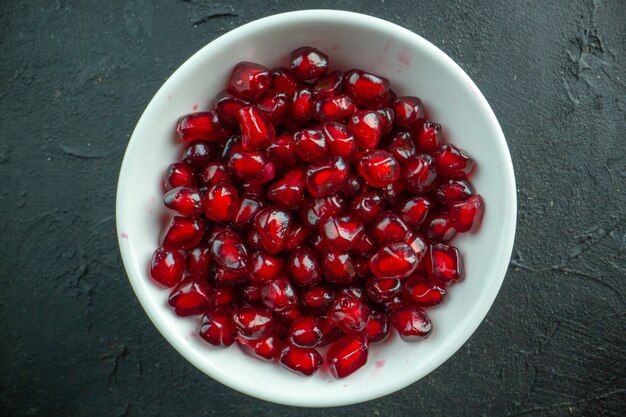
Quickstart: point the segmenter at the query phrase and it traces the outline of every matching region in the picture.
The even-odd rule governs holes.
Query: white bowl
[[[487,314],[502,284],[510,258],[516,226],[516,195],[513,168],[505,139],[494,113],[477,87],[463,70],[437,47],[408,30],[383,20],[361,14],[332,10],[307,10],[270,16],[242,26],[211,42],[190,58],[165,82],[143,113],[128,144],[119,177],[116,212],[119,243],[124,264],[133,289],[153,323],[177,351],[207,375],[236,390],[269,401],[290,405],[316,407],[346,405],[374,399],[401,389],[427,375],[455,353],[469,338]],[[226,349],[213,348],[197,336],[198,318],[179,318],[166,306],[168,291],[158,288],[147,275],[149,260],[159,241],[165,210],[162,206],[161,178],[165,168],[179,156],[181,145],[172,139],[178,116],[211,106],[211,99],[222,89],[233,66],[243,60],[259,62],[269,67],[285,65],[290,51],[302,45],[316,46],[330,55],[332,68],[346,69],[357,67],[384,75],[391,80],[392,88],[400,95],[417,95],[423,100],[431,119],[443,124],[446,140],[463,148],[475,159],[478,167],[471,181],[486,203],[485,217],[479,233],[463,235],[453,242],[463,253],[466,272],[464,281],[452,287],[444,305],[427,310],[435,327],[429,339],[415,343],[404,343],[395,334],[386,343],[371,346],[367,365],[345,379],[336,380],[326,371],[309,378],[295,375],[274,364],[268,364],[245,355],[236,346]]]

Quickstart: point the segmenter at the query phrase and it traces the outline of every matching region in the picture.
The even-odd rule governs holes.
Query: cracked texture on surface
[[[622,416],[626,401],[626,77],[626,5],[622,0],[432,2],[328,0],[210,2],[199,0],[155,2],[144,0],[108,1],[38,1],[1,3],[0,122],[1,229],[0,312],[0,408],[3,416],[150,416],[244,415],[273,416],[335,415],[342,411],[364,416],[530,416]],[[140,114],[161,84],[183,61],[208,42],[239,25],[270,14],[306,8],[337,8],[375,15],[411,29],[444,50],[473,78],[495,111],[509,143],[518,182],[519,216],[517,239],[507,279],[486,320],[458,353],[422,381],[387,397],[341,410],[312,411],[269,404],[239,394],[206,377],[175,352],[149,321],[130,288],[118,254],[114,223],[114,201],[118,171],[127,141]]]

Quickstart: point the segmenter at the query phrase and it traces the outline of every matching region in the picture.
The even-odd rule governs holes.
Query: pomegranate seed
[[[291,166],[296,162],[295,151],[295,146],[293,142],[293,134],[284,132],[276,139],[277,140],[268,146],[267,150],[271,159],[277,164],[283,166]]]
[[[303,129],[298,131],[294,135],[294,143],[296,152],[300,159],[307,162],[314,162],[324,158],[328,155],[328,148],[324,134],[321,130],[311,129]]]
[[[203,210],[200,194],[196,187],[187,186],[183,186],[172,189],[164,195],[164,205],[169,208],[177,212],[178,214],[189,217],[196,217],[202,214]]]
[[[426,313],[420,308],[416,306],[404,306],[392,312],[391,319],[391,323],[403,340],[409,342],[416,341],[428,337],[432,329],[432,324]]]
[[[186,164],[181,162],[171,164],[167,169],[164,176],[164,184],[166,189],[169,190],[179,187],[192,185],[194,182],[194,173],[193,168]]]
[[[216,98],[216,103],[215,110],[220,120],[225,124],[234,127],[238,127],[238,114],[239,110],[251,104],[250,102],[240,97],[235,91],[229,90],[221,91]]]
[[[375,111],[380,115],[381,123],[381,130],[382,132],[380,136],[385,137],[390,134],[393,129],[394,125],[395,117],[394,113],[392,109],[388,107],[383,107],[385,108],[380,108]]]
[[[257,231],[253,229],[248,235],[246,241],[249,247],[253,250],[258,250],[263,249],[263,247],[261,243],[261,239],[260,235]]]
[[[432,203],[426,197],[416,196],[418,197],[413,197],[405,201],[399,208],[399,215],[409,226],[416,227],[423,223],[427,216],[432,205]]]
[[[364,180],[360,176],[356,175],[350,175],[347,180],[342,191],[345,196],[349,198],[353,198],[363,191],[367,187]]]
[[[200,168],[212,161],[215,157],[215,151],[211,144],[203,140],[196,140],[189,143],[186,147],[181,158],[183,162],[195,168]]]
[[[286,94],[289,97],[294,93],[299,84],[299,83],[294,73],[290,70],[286,68],[277,68],[272,70],[272,89],[278,92]]]
[[[270,181],[274,178],[275,172],[275,166],[264,153],[254,152],[234,151],[230,158],[229,164],[232,170],[239,179],[251,184],[262,184]]]
[[[373,277],[366,281],[366,288],[367,294],[370,300],[376,303],[381,303],[391,299],[400,292],[402,285],[400,279],[394,278],[387,278],[377,279]]]
[[[323,336],[322,340],[318,346],[322,347],[334,342],[340,339],[344,334],[341,330],[333,325],[328,319],[328,317],[322,317],[322,324]]]
[[[229,180],[230,176],[226,167],[223,163],[214,161],[207,164],[199,171],[199,177],[204,185],[209,186],[221,182],[226,182]]]
[[[301,294],[301,303],[306,310],[312,314],[321,315],[327,312],[333,300],[333,292],[329,289],[325,287],[315,287],[304,291]]]
[[[339,296],[344,295],[359,301],[366,302],[366,294],[361,285],[352,285],[342,286],[337,289],[336,294],[336,298],[341,297]]]
[[[248,269],[250,278],[253,283],[258,285],[269,281],[279,275],[283,269],[284,263],[283,259],[269,254],[262,251],[255,251],[250,256],[248,262]]]
[[[320,122],[341,121],[346,119],[352,115],[356,108],[349,97],[342,95],[336,95],[318,99],[315,103],[315,116]]]
[[[368,356],[368,343],[366,335],[362,333],[345,335],[331,346],[327,354],[327,362],[330,370],[333,376],[338,379],[346,377],[354,372],[366,364]]]
[[[328,70],[328,56],[313,47],[302,47],[292,51],[290,58],[290,68],[301,80],[311,80],[325,75]]]
[[[263,204],[259,197],[249,193],[245,193],[242,197],[234,211],[231,222],[234,227],[242,227],[250,225],[258,212],[263,208]]]
[[[483,201],[480,195],[475,195],[462,202],[457,202],[450,207],[449,218],[451,225],[458,231],[463,233],[476,230],[481,223],[484,212],[484,206]]]
[[[249,349],[249,352],[256,358],[268,362],[274,361],[279,355],[282,345],[281,341],[276,335],[271,335],[255,340],[250,340],[243,338],[238,339],[241,345]]]
[[[374,187],[384,187],[397,181],[400,176],[400,167],[397,161],[390,153],[383,150],[373,150],[366,153],[359,161],[359,173],[365,180],[368,184]]]
[[[270,311],[263,307],[251,306],[236,307],[232,314],[232,320],[239,336],[243,337],[243,338],[256,340],[267,336],[272,332],[274,324],[274,320]]]
[[[366,224],[372,220],[380,213],[384,206],[384,202],[380,194],[374,190],[363,194],[357,197],[352,201],[350,209],[350,214],[358,218]]]
[[[457,232],[450,222],[450,218],[448,213],[443,211],[437,211],[429,214],[424,224],[424,227],[428,238],[440,241],[447,241],[453,238]]]
[[[292,345],[285,345],[281,351],[279,361],[285,368],[297,374],[307,376],[314,374],[323,362],[323,358],[315,348],[305,348]]]
[[[376,111],[368,110],[361,110],[354,113],[350,118],[349,124],[348,126],[354,135],[356,143],[358,149],[372,149],[377,147],[382,136],[382,127],[381,116]]]
[[[163,246],[167,249],[179,249],[188,250],[198,245],[204,234],[204,222],[199,218],[190,218],[178,216],[175,216],[172,220],[163,240]]]
[[[291,216],[287,211],[276,208],[264,208],[256,215],[254,222],[255,231],[259,234],[261,244],[266,251],[272,254],[275,254],[283,250],[291,223]]]
[[[273,312],[280,318],[283,322],[289,324],[301,317],[302,315],[297,305],[293,305],[282,310]]]
[[[274,91],[266,91],[257,98],[255,102],[257,107],[268,119],[272,123],[276,126],[286,122],[289,99],[287,94]]]
[[[312,92],[306,88],[298,88],[292,96],[288,108],[288,115],[289,119],[298,125],[301,125],[307,122],[313,117],[314,107],[314,100]]]
[[[189,316],[203,313],[210,305],[210,289],[200,277],[192,276],[188,276],[181,281],[172,291],[168,299],[168,303],[174,310],[178,316]]]
[[[421,100],[416,97],[399,97],[394,100],[391,105],[395,115],[395,122],[401,129],[410,129],[424,121],[424,106]]]
[[[345,295],[343,296],[337,296],[329,309],[328,316],[330,323],[347,333],[352,333],[361,331],[365,327],[370,316],[370,308],[362,301]]]
[[[364,332],[369,342],[373,343],[381,341],[388,335],[389,331],[389,320],[387,314],[383,312],[375,310],[372,310],[369,321],[364,329]]]
[[[343,78],[344,82],[344,93],[351,98],[357,107],[375,108],[386,102],[389,98],[389,81],[385,78],[356,69],[346,72]]]
[[[369,261],[371,272],[378,278],[405,278],[412,274],[417,267],[418,261],[417,257],[415,253],[407,243],[393,243],[385,246],[376,253]]]
[[[395,207],[401,203],[405,197],[405,187],[403,181],[397,181],[393,183],[381,188],[381,192],[385,200],[391,207]]]
[[[361,222],[349,216],[343,216],[339,217],[330,217],[320,225],[320,235],[324,238],[326,246],[333,251],[348,251],[352,249],[357,245],[363,234],[364,228]]]
[[[238,120],[241,131],[241,143],[244,150],[252,151],[255,150],[265,150],[275,139],[275,130],[270,121],[261,110],[254,106],[249,106],[241,109],[238,114]]]
[[[434,155],[435,164],[438,174],[445,178],[466,178],[473,169],[474,163],[472,159],[463,151],[453,145],[441,145],[436,151]]]
[[[432,243],[429,248],[427,259],[428,271],[429,275],[436,280],[446,284],[457,281],[463,276],[463,268],[462,259],[457,248],[441,243]]]
[[[427,121],[422,124],[416,125],[413,130],[413,136],[416,142],[417,149],[421,152],[426,153],[433,153],[438,148],[442,141],[441,136],[441,125],[431,121]]]
[[[445,181],[436,189],[435,196],[437,201],[442,205],[449,206],[457,202],[464,201],[473,195],[473,192],[469,183],[463,180],[455,180],[451,179]]]
[[[401,218],[391,211],[385,211],[376,217],[370,224],[369,231],[370,236],[381,245],[390,243],[405,242],[410,238],[411,234],[409,227]]]
[[[207,312],[202,318],[199,334],[204,340],[213,345],[218,346],[229,346],[234,343],[236,335],[236,330],[231,318],[231,314],[225,310],[219,309],[215,309],[215,310]]]
[[[211,257],[210,248],[205,245],[201,245],[194,248],[187,253],[186,260],[186,267],[189,274],[201,277],[202,278],[206,278],[208,274],[211,263]]]
[[[250,99],[257,97],[267,89],[272,84],[272,78],[269,69],[260,64],[244,61],[237,64],[234,68],[229,79],[229,88],[235,91],[242,97]]]
[[[158,248],[154,253],[151,259],[150,266],[150,276],[157,282],[167,287],[172,287],[181,281],[185,268],[185,258],[181,253],[175,250],[170,250],[163,248]]]
[[[404,306],[404,302],[403,298],[400,293],[391,299],[381,303],[383,309],[387,314],[391,314],[395,311],[399,309]]]
[[[292,323],[288,333],[290,342],[295,346],[304,347],[316,347],[321,342],[323,335],[321,319],[311,316],[302,316]]]
[[[237,297],[237,292],[236,288],[232,287],[214,287],[212,294],[213,305],[216,307],[230,307],[236,301]],[[230,314],[228,317],[230,322]]]
[[[249,304],[255,304],[261,300],[261,291],[260,287],[252,284],[249,284],[241,289],[241,293],[243,300]]]
[[[434,187],[438,172],[435,168],[435,164],[432,157],[426,154],[422,154],[410,159],[405,165],[402,174],[402,178],[407,189],[409,191],[413,193],[422,193],[430,191]]]
[[[361,279],[371,276],[371,272],[369,268],[369,259],[361,257],[355,257],[353,260],[354,267],[358,278]]]
[[[188,114],[180,118],[177,125],[176,132],[179,139],[187,143],[200,139],[207,141],[216,141],[225,140],[228,136],[228,131],[222,125],[216,112],[211,111],[207,112],[201,112]]]
[[[428,251],[428,246],[425,240],[422,236],[416,234],[409,239],[408,243],[411,248],[415,253],[418,259],[418,267],[420,266],[419,262],[424,259]]]
[[[306,204],[303,204],[302,208],[301,217],[305,224],[311,228],[317,229],[319,225],[329,217],[337,215],[344,211],[344,200],[339,196],[334,195],[326,197],[318,198],[310,201]]]
[[[216,222],[226,222],[231,219],[237,207],[239,200],[238,194],[236,189],[232,184],[226,183],[219,183],[210,187],[202,197],[205,214],[207,218]]]
[[[387,148],[391,153],[396,160],[401,163],[406,163],[410,159],[417,155],[413,140],[410,134],[406,132],[397,132],[391,139],[387,147]]]
[[[288,233],[286,247],[285,245],[285,250],[289,252],[303,244],[304,240],[308,238],[311,232],[301,224],[293,224],[290,228]]]
[[[284,277],[277,277],[263,284],[261,288],[262,300],[263,304],[273,311],[279,311],[284,310],[297,304],[297,296],[290,281]]]
[[[343,75],[340,71],[335,71],[317,79],[312,89],[313,94],[315,99],[319,99],[331,96],[339,95],[342,91],[342,87]]]
[[[330,283],[343,284],[348,284],[353,282],[356,276],[356,272],[351,258],[348,253],[332,252],[327,252],[323,262],[323,267],[326,281]]]
[[[289,275],[295,284],[301,287],[312,287],[318,285],[322,280],[322,276],[319,257],[316,252],[309,248],[301,247],[292,251],[287,261],[287,270]]]
[[[356,153],[356,144],[353,133],[343,124],[336,122],[328,122],[323,125],[323,132],[327,139],[329,148],[332,155],[344,158],[347,161],[351,161]]]
[[[240,236],[234,232],[229,230],[226,230],[216,235],[211,244],[211,254],[213,258],[218,264],[232,272],[239,273],[246,271],[247,265],[247,250]]]
[[[248,278],[245,272],[235,272],[228,269],[220,266],[216,266],[210,274],[212,274],[212,282],[215,287],[239,287],[244,285],[248,282]]]
[[[422,307],[430,307],[441,303],[446,293],[445,289],[419,276],[414,276],[407,279],[403,290],[406,297],[413,303]]]
[[[333,157],[325,162],[318,162],[308,165],[306,172],[306,186],[310,195],[316,198],[329,196],[338,192],[344,187],[349,175],[349,167],[343,159],[339,157]]]
[[[354,252],[361,254],[370,254],[376,251],[377,247],[375,245],[374,241],[365,233],[364,233],[358,243],[354,248]]]
[[[235,151],[239,150],[243,150],[241,143],[241,134],[234,134],[228,139],[221,150],[221,154],[220,156],[222,160],[227,161],[230,159],[231,154]]]

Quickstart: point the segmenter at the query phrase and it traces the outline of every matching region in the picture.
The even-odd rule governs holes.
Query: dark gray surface
[[[2,2],[0,9],[0,136],[1,207],[0,216],[0,414],[7,416],[146,416],[244,415],[273,416],[335,415],[339,412],[370,416],[578,416],[623,415],[626,404],[625,292],[626,258],[626,1],[601,1],[338,1],[246,2],[160,1],[56,1]],[[207,42],[246,22],[278,12],[318,7],[339,8],[372,14],[410,28],[444,50],[468,72],[490,102],[508,139],[519,187],[519,224],[513,260],[500,294],[488,316],[469,342],[453,357],[425,379],[387,398],[340,410],[305,410],[274,405],[246,397],[209,379],[179,356],[154,328],[136,300],[120,263],[114,227],[114,198],[118,171],[129,135],[149,99],[178,65]]]

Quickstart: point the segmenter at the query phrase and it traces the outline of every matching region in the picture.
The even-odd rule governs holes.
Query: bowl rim
[[[456,62],[433,44],[410,30],[391,22],[365,14],[334,9],[309,9],[272,15],[255,20],[233,29],[208,43],[190,57],[171,74],[149,102],[138,121],[129,140],[120,168],[116,197],[116,226],[119,246],[125,270],[132,287],[143,308],[154,325],[176,351],[206,375],[235,390],[260,399],[286,405],[306,407],[326,407],[343,406],[376,399],[402,389],[426,376],[446,361],[467,342],[484,319],[494,302],[506,275],[513,248],[517,222],[517,198],[515,178],[511,156],[502,130],[492,109],[478,87]],[[166,324],[159,320],[148,295],[140,289],[139,280],[143,279],[132,267],[135,263],[126,244],[122,226],[126,217],[122,209],[122,200],[131,151],[139,142],[134,137],[141,131],[147,115],[164,94],[173,79],[183,77],[193,66],[197,59],[211,49],[219,48],[235,39],[248,36],[257,30],[270,25],[292,24],[294,19],[304,23],[317,23],[321,21],[344,22],[360,25],[375,25],[378,31],[387,32],[396,37],[400,37],[413,44],[419,49],[441,61],[473,90],[483,113],[487,116],[496,135],[496,144],[504,157],[502,171],[506,184],[506,193],[504,197],[510,209],[504,213],[503,222],[505,226],[503,256],[494,270],[495,280],[485,296],[486,301],[469,311],[474,317],[469,326],[449,336],[450,340],[445,349],[417,375],[409,374],[391,383],[379,385],[364,395],[348,398],[335,397],[331,399],[310,398],[306,401],[295,401],[289,398],[284,398],[270,389],[259,391],[256,386],[243,384],[240,380],[216,369],[203,367],[196,359],[194,353],[181,342],[176,334],[170,331]]]

